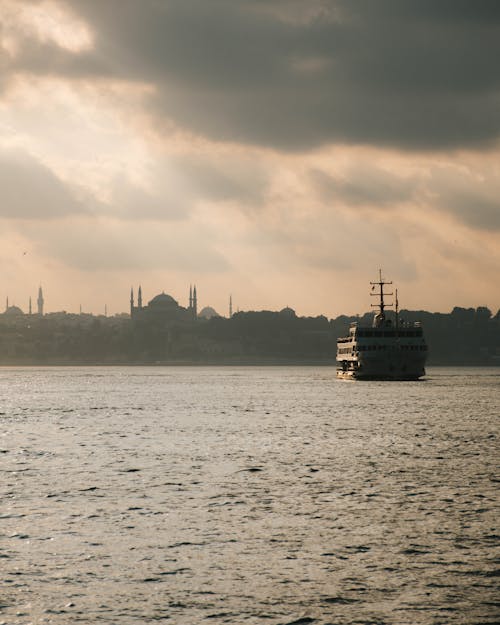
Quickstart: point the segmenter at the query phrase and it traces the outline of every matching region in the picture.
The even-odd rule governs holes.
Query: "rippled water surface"
[[[183,625],[202,623],[297,624],[484,624],[500,622],[497,587],[499,571],[497,515],[494,498],[499,479],[497,422],[500,411],[500,369],[431,369],[425,382],[353,382],[336,380],[333,368],[278,367],[146,368],[0,368],[0,571],[0,622],[9,625],[33,623],[140,624],[162,621]]]

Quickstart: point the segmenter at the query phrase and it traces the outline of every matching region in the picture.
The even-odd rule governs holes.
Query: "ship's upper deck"
[[[369,326],[360,326],[357,321],[350,324],[349,336],[338,339],[337,343],[345,343],[367,338],[371,339],[376,338],[380,339],[385,338],[423,338],[423,330],[420,322],[408,323],[409,322],[400,323],[397,327],[387,322],[382,326],[377,327]]]

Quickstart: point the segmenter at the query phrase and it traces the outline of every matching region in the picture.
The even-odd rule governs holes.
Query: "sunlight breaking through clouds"
[[[65,308],[68,278],[85,292],[112,290],[116,310],[123,310],[122,295],[131,281],[148,283],[151,290],[166,277],[174,290],[200,275],[213,307],[224,309],[229,291],[247,308],[280,308],[289,303],[302,314],[353,312],[366,306],[365,286],[378,266],[411,287],[412,305],[437,309],[460,305],[499,307],[498,290],[491,288],[500,267],[500,159],[498,109],[500,82],[494,60],[500,52],[494,26],[500,24],[500,12],[488,3],[472,6],[424,3],[367,3],[360,0],[322,0],[305,4],[294,0],[264,1],[201,0],[105,0],[2,0],[0,104],[0,177],[5,198],[0,213],[6,292],[22,293],[27,275],[51,285],[53,307]],[[19,259],[18,245],[30,253]]]
[[[0,9],[2,16],[1,46],[13,56],[18,55],[22,50],[23,44],[26,40],[34,39],[43,44],[53,44],[67,51],[75,54],[92,48],[94,41],[92,32],[88,25],[73,12],[62,4],[52,0],[43,0],[39,2],[27,0],[0,0]]]

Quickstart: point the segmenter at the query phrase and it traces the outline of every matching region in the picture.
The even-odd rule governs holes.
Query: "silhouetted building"
[[[212,307],[208,306],[203,308],[200,312],[198,316],[199,318],[210,319],[214,317],[220,317],[220,316]]]
[[[178,302],[170,295],[164,292],[157,295],[144,307],[142,301],[142,289],[139,285],[137,301],[137,307],[135,304],[133,287],[131,290],[130,299],[130,316],[135,322],[147,323],[155,325],[163,325],[177,322],[186,323],[194,322],[197,318],[197,295],[196,286],[190,287],[189,298],[189,305],[187,308],[180,306]]]
[[[8,306],[5,311],[4,314],[10,317],[22,316],[24,315],[23,311],[17,306],[13,305],[12,306]]]
[[[43,295],[42,288],[41,286],[39,287],[37,303],[38,308],[37,313],[38,311],[38,315],[43,316],[44,312],[43,313],[44,305],[44,300]]]

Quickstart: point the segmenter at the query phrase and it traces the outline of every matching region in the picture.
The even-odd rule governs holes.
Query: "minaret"
[[[197,293],[196,286],[193,287],[192,300],[193,319],[197,320]]]
[[[192,291],[192,287],[190,284],[189,297],[189,311],[192,311],[193,305],[193,298]]]
[[[142,290],[141,285],[139,285],[138,292],[138,308],[141,309],[142,309]]]
[[[29,300],[29,314],[31,317],[32,313],[32,299],[30,295]]]
[[[133,317],[134,311],[134,297],[133,288],[131,288],[130,297],[130,316]]]
[[[232,295],[230,295],[229,302],[229,318],[232,318],[233,314],[232,299]]]
[[[9,307],[9,299],[7,295],[6,300],[6,306],[5,311],[7,311]]]
[[[43,316],[44,312],[43,313],[44,304],[44,300],[42,291],[42,287],[41,286],[39,287],[37,303],[38,309],[38,315]]]

